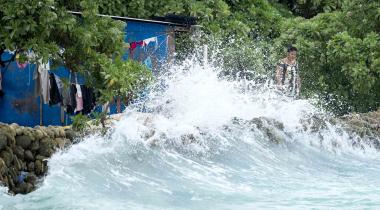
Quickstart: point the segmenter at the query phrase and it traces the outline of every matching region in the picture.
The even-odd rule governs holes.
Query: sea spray
[[[143,101],[127,108],[122,119],[114,122],[113,127],[107,135],[89,135],[68,150],[54,155],[49,162],[49,173],[36,191],[24,196],[18,195],[13,197],[5,194],[0,195],[0,204],[3,209],[219,209],[253,209],[278,208],[303,209],[307,208],[338,209],[376,208],[380,203],[380,187],[378,152],[359,137],[350,135],[338,124],[328,121],[330,117],[307,100],[294,100],[283,95],[267,83],[259,85],[249,81],[227,79],[221,75],[221,68],[211,64],[206,66],[190,59],[181,65],[174,65],[166,70],[165,77],[159,77],[149,96]]]

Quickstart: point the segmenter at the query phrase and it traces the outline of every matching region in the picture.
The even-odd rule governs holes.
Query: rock
[[[59,137],[64,138],[66,137],[65,132],[63,128],[58,128],[59,133]]]
[[[34,130],[38,132],[38,133],[36,137],[36,140],[38,136],[39,137],[38,140],[43,138],[45,137],[49,137],[47,133],[45,132],[45,128],[43,127],[37,126],[33,129],[36,129]]]
[[[32,185],[36,185],[34,184],[36,183],[38,179],[36,175],[33,173],[29,173],[26,178],[26,182],[31,183]]]
[[[76,137],[76,133],[74,131],[70,130],[65,130],[65,134],[66,138],[70,140],[72,143]]]
[[[43,164],[43,174],[45,174],[48,170],[48,164],[47,166],[48,161],[47,160],[42,162]]]
[[[36,151],[39,150],[40,146],[40,144],[38,140],[33,142],[32,143],[30,147],[31,152],[32,151]]]
[[[28,187],[27,185],[27,193],[28,193],[32,192],[35,188],[34,185],[28,182],[27,183]]]
[[[24,155],[24,159],[27,161],[33,161],[33,163],[35,159],[33,153],[29,150],[25,150]]]
[[[30,162],[27,166],[27,170],[30,172],[34,172],[35,168],[35,163],[34,162]]]
[[[12,132],[7,132],[3,134],[6,135],[8,140],[8,145],[10,146],[14,146],[16,143],[15,139],[15,135],[12,134]]]
[[[17,181],[18,171],[14,168],[16,167],[9,167],[9,174],[12,179],[13,183],[17,183]]]
[[[22,163],[22,170],[26,171],[27,169],[27,164],[24,160]]]
[[[5,126],[1,128],[1,129],[7,133],[11,136],[15,137],[16,136],[16,132],[14,128],[13,129],[12,125],[8,126]]]
[[[70,141],[66,139],[62,138],[56,138],[55,141],[56,142],[56,146],[61,149],[62,149],[70,143]]]
[[[48,157],[50,157],[53,153],[54,152],[52,148],[53,148],[54,144],[53,146],[53,141],[51,139],[47,138],[44,138],[40,140],[40,147],[38,151],[40,155]]]
[[[259,130],[272,142],[278,144],[282,143],[285,141],[285,137],[289,135],[284,132],[284,127],[283,123],[279,122],[274,119],[263,117],[259,117],[261,118],[254,118],[248,122],[252,126],[253,126],[251,130],[255,131],[255,127]]]
[[[9,145],[13,145],[15,141],[14,138],[16,134],[15,131],[12,130],[10,126],[4,125],[0,125],[0,136],[2,135],[6,136],[6,137],[8,140],[7,144]]]
[[[44,133],[40,130],[34,130],[34,135],[36,140],[39,140],[43,138],[44,137]]]
[[[13,129],[19,128],[20,127],[17,123],[13,123],[8,126],[11,127]]]
[[[23,133],[24,135],[29,137],[31,140],[32,141],[36,140],[35,139],[34,132],[31,128],[28,128],[24,130]]]
[[[278,121],[275,121],[273,122],[275,127],[280,130],[283,131],[285,127],[284,124]]]
[[[0,156],[3,160],[8,168],[9,166],[10,168],[12,161],[13,163],[13,154],[9,153],[11,152],[6,151],[2,151],[0,154]]]
[[[48,127],[38,126],[34,128],[25,127],[15,124],[9,125],[0,123],[0,182],[9,188],[9,194],[28,193],[32,191],[38,181],[38,176],[44,175],[48,169],[47,161],[57,148],[64,148],[72,143],[71,140],[76,139],[76,133],[69,128],[71,127],[58,127],[52,126]]]
[[[56,138],[60,137],[60,134],[59,129],[58,129],[55,127],[48,127],[52,129],[51,130],[54,134],[54,138]]]
[[[24,149],[28,149],[31,144],[32,140],[30,137],[31,136],[24,135],[20,135],[22,136],[16,136],[16,145],[18,145],[22,147]]]
[[[44,168],[43,168],[44,166],[41,160],[36,160],[34,164],[35,168],[35,174],[38,175],[43,175]]]
[[[8,177],[6,176],[4,177],[3,177],[2,181],[1,179],[2,183],[6,186],[9,186]]]
[[[266,135],[267,135],[270,141],[278,144],[285,142],[285,139],[280,135],[282,134],[280,134],[275,131],[271,129],[267,129],[266,131]]]
[[[24,192],[23,190],[23,194],[26,194],[32,192],[34,188],[33,184],[26,182],[26,187]]]
[[[6,151],[13,155],[14,154],[13,151],[12,147],[15,147],[15,145],[11,147],[10,146],[6,146],[5,148],[5,152]]]
[[[47,157],[40,155],[36,155],[35,158],[37,160],[41,160],[42,161],[47,159]]]
[[[40,154],[45,156],[50,157],[54,154],[54,150],[51,148],[48,149],[41,152],[40,153]]]
[[[28,191],[28,187],[29,187],[27,183],[25,182],[20,183],[15,189],[14,191],[17,195],[17,193],[26,194]]]
[[[19,127],[18,127],[15,129],[16,135],[20,135],[19,136],[23,134],[23,130]]]
[[[13,161],[13,165],[16,170],[17,171],[21,171],[23,169],[23,165],[21,160],[19,160],[16,156]]]
[[[53,138],[55,137],[55,135],[54,131],[51,130],[46,128],[45,131],[47,133],[48,137]]]
[[[36,126],[35,129],[37,129],[42,132],[44,138],[45,137],[50,137],[49,133],[50,135],[50,133],[46,127],[44,127]]]
[[[14,148],[13,146],[13,151],[14,153],[19,159],[24,160],[24,150],[23,148],[19,146],[15,146]]]
[[[69,139],[65,138],[64,139],[65,143],[64,147],[69,147],[72,143]]]
[[[0,150],[3,150],[8,143],[8,141],[7,136],[1,133],[0,134]]]
[[[7,168],[6,164],[2,158],[0,158],[0,176],[5,174],[7,170]]]
[[[8,186],[10,190],[14,188],[15,186],[14,181],[11,175],[8,175],[7,178],[8,182]]]

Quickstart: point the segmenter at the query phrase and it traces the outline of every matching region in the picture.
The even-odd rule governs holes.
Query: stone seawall
[[[68,127],[57,127],[51,126],[47,127],[37,126],[33,128],[20,126],[13,124],[9,125],[0,123],[0,185],[8,187],[10,194],[25,194],[34,190],[40,181],[47,173],[47,161],[53,154],[57,150],[65,148],[73,143],[75,136],[75,132]]]

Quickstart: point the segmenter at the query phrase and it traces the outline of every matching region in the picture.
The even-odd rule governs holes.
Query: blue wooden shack
[[[24,68],[20,68],[15,62],[11,62],[7,68],[2,68],[2,87],[5,93],[0,99],[0,122],[7,123],[16,123],[23,126],[50,125],[66,125],[71,122],[70,118],[59,105],[48,106],[50,105],[40,103],[40,97],[34,97],[34,90],[35,82],[33,79],[33,73],[36,68],[36,64],[27,64]],[[160,69],[160,66],[170,60],[175,50],[174,40],[176,31],[181,30],[186,30],[187,27],[182,24],[178,23],[121,17],[111,16],[112,18],[125,21],[127,24],[125,30],[125,42],[130,43],[137,42],[146,39],[156,37],[157,42],[150,44],[149,50],[137,47],[131,56],[129,50],[125,55],[125,59],[130,59],[132,55],[134,59],[143,62],[154,71]],[[59,77],[68,78],[70,74],[68,70],[62,67],[51,71]],[[8,53],[3,53],[2,60],[8,60],[12,55]],[[116,113],[116,105],[111,105],[111,113]]]

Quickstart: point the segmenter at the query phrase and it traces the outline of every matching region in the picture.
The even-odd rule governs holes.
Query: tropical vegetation
[[[115,96],[121,96],[137,90],[149,82],[151,78],[150,71],[142,65],[132,60],[123,61],[122,57],[125,52],[124,31],[125,23],[108,18],[98,16],[98,5],[91,0],[77,1],[45,0],[0,0],[0,47],[2,53],[6,49],[14,51],[19,55],[20,62],[28,60],[33,63],[51,61],[54,66],[63,66],[72,71],[81,73],[85,76],[87,84],[96,89],[100,96],[98,100],[103,103],[111,100]],[[75,7],[83,13],[80,17],[69,12]],[[33,58],[27,55],[33,50]]]
[[[59,65],[63,64],[74,71],[79,71],[91,76],[91,83],[110,97],[121,90],[127,91],[132,87],[138,87],[147,81],[138,81],[138,77],[128,80],[128,84],[118,80],[115,72],[130,68],[133,62],[122,63],[119,58],[123,52],[122,23],[106,18],[99,18],[94,14],[98,13],[143,18],[172,14],[196,17],[205,35],[210,35],[224,47],[221,52],[227,75],[244,75],[252,80],[259,75],[273,76],[276,61],[283,56],[285,47],[290,44],[295,45],[299,50],[299,61],[301,69],[303,97],[318,97],[320,101],[336,113],[341,114],[349,112],[365,112],[377,109],[380,105],[380,2],[376,0],[201,0],[124,0],[102,1],[78,0],[0,0],[0,11],[1,21],[0,42],[1,48],[16,49],[21,53],[27,49],[32,49],[43,59],[52,59]],[[179,42],[179,48],[190,50],[194,45],[184,46],[192,40],[187,37],[182,37],[185,41]],[[67,11],[82,11],[83,15],[80,19]],[[137,73],[146,74],[142,67]],[[209,36],[203,36],[205,41],[210,40]],[[123,77],[130,77],[127,72]]]

